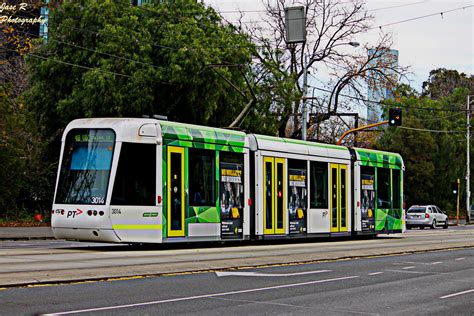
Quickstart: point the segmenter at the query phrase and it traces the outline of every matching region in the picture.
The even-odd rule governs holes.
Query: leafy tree
[[[414,204],[435,204],[446,210],[454,210],[456,206],[451,190],[451,181],[461,178],[461,201],[465,200],[465,184],[466,152],[465,125],[466,127],[465,104],[467,95],[473,91],[462,87],[472,85],[473,79],[467,79],[466,76],[450,70],[431,71],[431,85],[426,87],[424,95],[420,96],[405,87],[401,87],[398,92],[400,96],[399,101],[386,101],[387,109],[394,106],[400,106],[403,110],[403,126],[399,128],[387,128],[384,134],[377,143],[377,148],[398,152],[403,156],[406,165],[405,182],[405,193],[408,206]],[[455,87],[452,82],[458,82],[460,87]],[[465,208],[465,204],[461,202],[461,209]],[[436,98],[430,97],[432,91]],[[471,178],[471,187],[474,182]],[[450,79],[446,80],[446,74]]]
[[[11,82],[4,82],[0,87],[0,164],[3,168],[0,168],[0,218],[15,219],[26,217],[29,210],[36,212],[47,212],[50,207],[51,192],[49,188],[52,184],[47,175],[56,170],[57,165],[45,163],[41,160],[44,148],[43,141],[38,134],[37,129],[26,108],[23,98],[15,98],[12,94],[14,90]]]
[[[474,85],[473,74],[469,78],[465,73],[460,73],[456,70],[450,70],[442,68],[440,68],[430,71],[429,77],[427,81],[423,82],[422,86],[423,90],[423,95],[428,96],[433,99],[437,99],[448,96],[449,94],[453,93],[454,89],[459,88],[466,88],[470,90],[470,91],[474,91]]]
[[[343,45],[355,45],[358,35],[368,32],[373,18],[366,10],[364,1],[354,1],[332,0],[322,1],[302,0],[298,1],[282,0],[264,0],[267,16],[262,22],[267,25],[261,26],[239,24],[243,31],[250,33],[258,48],[256,55],[259,65],[258,69],[270,87],[272,100],[277,101],[272,105],[274,110],[280,117],[279,135],[294,136],[300,133],[301,129],[298,117],[301,112],[299,102],[302,95],[305,59],[312,73],[317,73],[317,67],[324,67],[328,69],[330,78],[325,87],[329,92],[329,96],[317,99],[311,111],[316,115],[316,125],[334,116],[344,105],[339,99],[340,93],[346,90],[365,100],[367,84],[377,88],[383,87],[395,88],[398,77],[405,74],[407,69],[401,66],[396,67],[389,57],[392,42],[390,34],[381,34],[377,43],[363,45],[365,49],[358,51],[343,49]],[[307,33],[306,43],[300,44],[287,44],[285,7],[300,5],[305,6],[305,22]],[[367,54],[369,48],[371,53]],[[283,79],[284,84],[280,84]]]
[[[138,7],[131,6],[129,0],[113,1],[68,1],[51,10],[48,43],[36,51],[34,56],[29,57],[31,88],[26,96],[42,125],[47,126],[45,131],[47,135],[53,134],[74,118],[98,116],[139,116],[143,114],[165,114],[172,120],[218,126],[227,126],[244,106],[247,101],[220,76],[227,79],[242,90],[247,89],[243,75],[231,65],[248,65],[251,60],[250,50],[252,46],[246,37],[237,33],[232,27],[223,25],[215,11],[195,1],[173,1]],[[218,75],[210,66],[215,64],[230,65],[226,68],[220,68]]]

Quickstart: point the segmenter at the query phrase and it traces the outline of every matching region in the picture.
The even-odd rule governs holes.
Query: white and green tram
[[[55,237],[62,239],[122,243],[150,243],[297,238],[344,236],[367,234],[398,233],[404,231],[403,194],[403,160],[399,154],[266,136],[146,118],[92,118],[73,120],[64,131],[51,222]]]

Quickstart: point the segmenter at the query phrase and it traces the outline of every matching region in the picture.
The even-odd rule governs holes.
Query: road
[[[474,247],[474,226],[462,226],[457,228],[430,230],[413,230],[403,234],[382,236],[372,239],[357,240],[349,239],[317,239],[310,242],[306,240],[298,242],[264,242],[223,245],[216,243],[180,245],[173,244],[146,246],[141,247],[124,245],[95,244],[48,240],[34,241],[0,242],[0,287],[80,281],[81,280],[98,280],[134,276],[155,276],[179,272],[190,272],[294,263],[309,263],[319,261],[358,257],[366,257],[393,254],[403,254],[420,251]]]
[[[73,284],[34,287],[10,288],[0,292],[1,315],[57,314],[114,315],[146,314],[155,315],[185,314],[192,315],[247,315],[270,314],[337,315],[345,314],[382,315],[471,315],[474,310],[474,248],[459,249],[380,257],[329,261],[315,263],[286,265],[262,268],[243,269],[152,277],[136,278],[103,282],[80,282]]]

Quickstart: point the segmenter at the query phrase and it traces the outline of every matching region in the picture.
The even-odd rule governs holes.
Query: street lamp
[[[304,74],[303,81],[304,79],[303,86],[303,97],[302,99],[303,103],[302,105],[303,109],[302,130],[302,140],[306,140],[307,136],[307,109],[306,104],[307,84],[308,62],[308,57],[306,54],[304,57]],[[348,45],[353,46],[351,47],[356,47],[361,46],[359,42],[352,41],[347,43],[342,43],[334,45],[333,47],[337,46]],[[315,53],[314,55],[315,55],[321,52],[324,52],[324,49],[320,51]]]

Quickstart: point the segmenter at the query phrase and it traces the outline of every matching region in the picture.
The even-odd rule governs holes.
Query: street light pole
[[[303,105],[302,103],[303,108],[302,129],[302,140],[306,140],[307,138],[307,108],[306,103],[307,85],[308,61],[308,57],[306,54],[304,57],[304,67],[303,88]]]
[[[470,194],[471,196],[470,187],[470,116],[471,108],[470,99],[471,95],[467,95],[467,109],[466,113],[467,119],[467,145],[466,166],[466,202],[467,216],[466,218],[467,222],[470,222],[470,208],[471,210],[470,203]]]

